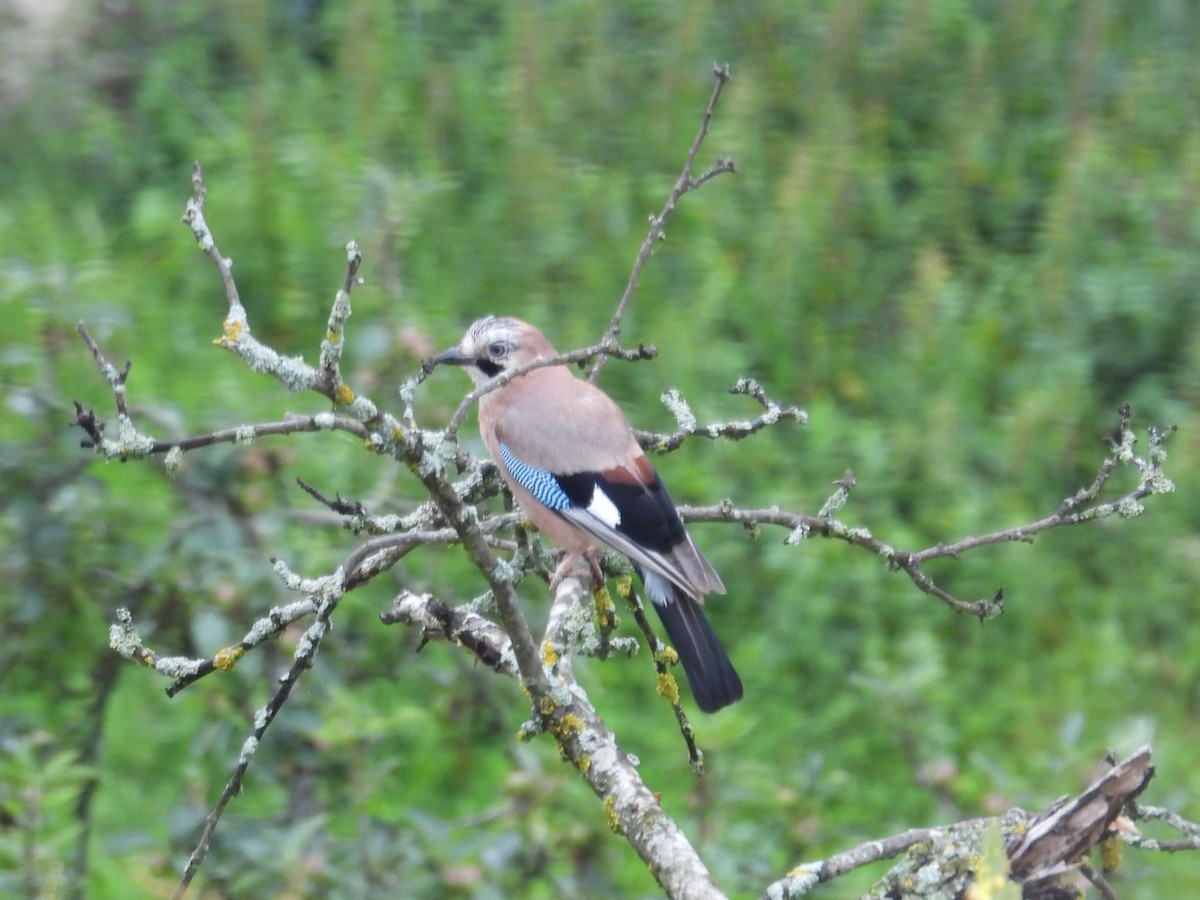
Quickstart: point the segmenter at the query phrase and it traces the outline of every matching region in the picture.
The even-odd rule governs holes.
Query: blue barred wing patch
[[[533,495],[535,499],[550,509],[560,511],[570,508],[572,504],[569,497],[553,474],[547,471],[536,468],[524,462],[514,455],[505,443],[500,443],[499,447],[504,465],[514,480]]]

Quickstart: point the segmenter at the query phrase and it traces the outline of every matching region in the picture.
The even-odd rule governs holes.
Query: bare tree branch
[[[253,731],[244,744],[232,774],[216,804],[207,817],[203,831],[190,857],[173,896],[176,900],[183,897],[203,862],[218,824],[229,802],[241,792],[243,781],[263,736],[288,699],[303,673],[312,667],[320,642],[328,632],[332,615],[345,592],[342,571],[317,579],[300,579],[278,562],[275,567],[291,588],[306,592],[315,609],[315,618],[298,643],[293,655],[293,661],[270,700],[255,713]]]
[[[1085,863],[1080,863],[1079,870],[1097,890],[1103,900],[1119,900],[1118,896],[1101,872],[1094,871],[1092,867]]]
[[[1000,817],[968,820],[943,827],[912,829],[884,839],[871,841],[827,859],[798,866],[762,893],[763,900],[787,900],[807,895],[813,888],[856,869],[912,850],[909,860],[893,869],[867,896],[886,897],[961,896],[973,880],[976,865],[961,866],[962,861],[979,859],[981,843],[988,828],[998,823],[1004,836],[1011,878],[1019,884],[1043,890],[1079,868],[1087,852],[1104,838],[1124,805],[1144,791],[1154,773],[1148,745],[1114,766],[1075,799],[1061,798],[1037,815],[1014,808]]]
[[[791,545],[813,536],[838,539],[882,557],[891,569],[904,571],[919,589],[942,600],[954,610],[986,620],[1003,612],[1003,588],[990,598],[966,602],[951,595],[921,569],[924,564],[934,559],[954,558],[983,547],[1006,542],[1030,542],[1036,535],[1052,529],[1082,524],[1115,515],[1134,518],[1145,510],[1140,501],[1154,495],[1172,492],[1175,484],[1162,472],[1166,457],[1165,444],[1175,428],[1148,427],[1149,453],[1144,457],[1134,454],[1135,439],[1128,408],[1122,406],[1116,440],[1108,442],[1114,453],[1103,461],[1092,484],[1064,500],[1052,514],[1032,522],[914,551],[899,550],[873,535],[866,527],[852,527],[837,519],[784,511],[777,508],[741,510],[728,500],[709,507],[679,507],[680,515],[688,522],[736,522],[755,530],[761,525],[773,525],[790,529],[784,542]],[[1115,499],[1099,503],[1099,493],[1118,464],[1132,466],[1140,474],[1139,486]],[[825,508],[832,511],[843,503],[854,481],[853,474],[847,471]]]
[[[589,594],[580,578],[564,577],[556,593],[550,625],[541,651],[547,676],[553,679],[554,689],[535,704],[534,715],[521,730],[526,740],[543,731],[551,732],[564,755],[604,803],[612,829],[623,835],[645,862],[667,895],[676,898],[724,898],[705,865],[677,824],[663,810],[656,796],[646,787],[633,761],[621,748],[576,681],[569,660],[577,610]],[[501,672],[526,679],[514,662],[509,636],[482,617],[461,609],[453,610],[436,599],[404,592],[396,598],[383,620],[408,622],[422,628],[425,637],[444,637],[467,648],[476,657]],[[546,701],[562,706],[563,714],[546,716]]]
[[[595,360],[587,379],[594,384],[608,357],[631,360],[649,359],[656,354],[655,348],[640,344],[634,349],[623,349],[619,342],[621,322],[637,289],[640,275],[650,258],[657,243],[665,238],[665,225],[681,197],[720,174],[736,171],[732,158],[723,157],[698,177],[691,175],[695,158],[705,138],[723,87],[731,78],[728,65],[713,65],[714,87],[697,135],[687,154],[683,169],[659,214],[650,216],[650,228],[635,260],[631,273],[613,316],[600,341],[593,345],[546,359],[539,359],[527,365],[510,370],[468,393],[463,399],[447,427],[447,436],[453,441],[469,409],[482,396],[498,389],[513,379],[541,367]],[[407,397],[433,371],[430,361],[426,361],[418,375],[401,388],[401,395]]]
[[[1169,853],[1200,850],[1200,824],[1189,821],[1174,811],[1162,807],[1131,804],[1130,811],[1133,819],[1141,821],[1161,821],[1185,837],[1180,839],[1170,840],[1160,840],[1148,838],[1137,834],[1121,833],[1122,840],[1131,846],[1149,851]]]
[[[636,431],[637,438],[644,448],[652,452],[667,453],[677,449],[688,437],[696,436],[714,440],[721,439],[740,440],[788,419],[807,424],[807,413],[794,405],[781,405],[770,398],[758,382],[749,378],[742,378],[728,390],[730,394],[750,396],[764,408],[764,412],[754,419],[699,425],[689,405],[677,389],[671,388],[663,393],[661,400],[674,417],[679,427],[671,435],[662,435],[651,432]]]
[[[314,499],[339,515],[351,531],[376,535],[357,546],[332,574],[305,579],[277,560],[276,571],[299,600],[271,610],[239,642],[204,659],[166,656],[145,647],[128,612],[121,611],[109,634],[114,650],[173,679],[171,695],[210,673],[232,668],[243,655],[302,618],[311,619],[284,678],[255,719],[228,783],[211,812],[175,894],[182,897],[201,865],[225,808],[238,793],[259,743],[312,662],[341,599],[417,548],[458,543],[488,584],[480,601],[454,606],[434,597],[403,591],[381,618],[421,628],[423,641],[443,637],[501,673],[517,678],[530,696],[531,712],[522,736],[550,733],[563,754],[602,801],[612,829],[624,835],[669,897],[723,897],[693,846],[661,807],[576,680],[572,662],[574,653],[631,652],[637,645],[613,635],[617,616],[604,584],[589,596],[586,581],[568,576],[558,585],[545,636],[535,639],[521,610],[515,587],[531,572],[545,576],[544,565],[514,513],[482,514],[477,504],[501,491],[494,467],[473,458],[456,444],[457,430],[479,396],[536,367],[594,361],[588,379],[595,380],[610,356],[633,360],[653,357],[654,347],[621,348],[617,338],[641,274],[681,196],[735,167],[724,157],[697,177],[691,172],[730,71],[714,67],[715,86],[685,164],[662,210],[652,221],[612,319],[599,343],[527,365],[466,395],[444,431],[421,430],[414,421],[413,396],[430,371],[427,364],[400,389],[405,409],[399,418],[354,393],[340,372],[351,294],[362,260],[356,244],[348,243],[346,274],[332,304],[317,366],[283,356],[254,337],[232,273],[232,262],[221,253],[203,213],[207,195],[198,163],[183,220],[221,277],[228,309],[217,344],[236,353],[253,371],[271,374],[291,392],[314,391],[330,401],[333,410],[163,442],[137,431],[129,411],[125,389],[132,363],[119,370],[109,363],[81,322],[78,329],[115,398],[118,435],[105,438],[105,422],[77,403],[75,423],[88,436],[83,445],[112,460],[164,453],[173,466],[185,452],[221,443],[244,443],[262,436],[340,429],[361,438],[369,451],[400,461],[424,487],[429,498],[405,515],[374,516],[363,505],[301,485]],[[1043,531],[1114,515],[1137,516],[1144,498],[1174,489],[1163,473],[1169,430],[1149,429],[1149,454],[1137,456],[1128,408],[1093,483],[1063,500],[1054,513],[1032,523],[915,551],[897,550],[864,529],[837,520],[855,483],[848,470],[816,516],[771,509],[739,509],[729,500],[712,507],[680,509],[686,520],[784,526],[789,545],[815,535],[838,539],[871,552],[958,611],[986,618],[1003,611],[1003,594],[971,602],[957,599],[923,572],[924,563],[1006,541],[1028,541]],[[1125,781],[1112,773],[1070,805],[1056,805],[1035,820],[1017,810],[1011,827],[1025,826],[1026,841],[1012,841],[1014,864],[1030,879],[1051,879],[1079,864],[1079,855],[1108,832],[1112,811],[1144,788],[1150,776],[1148,751],[1123,763]],[[774,402],[757,382],[745,378],[731,389],[756,401],[763,411],[753,419],[700,426],[682,394],[670,389],[662,397],[679,425],[673,434],[638,433],[645,447],[666,453],[692,437],[739,439],[786,420],[806,421],[804,410]],[[912,830],[797,869],[767,890],[767,897],[795,897],[845,871],[974,829],[981,819],[942,829]],[[702,772],[703,757],[682,707],[670,668],[676,659],[651,630],[628,577],[617,581],[650,645],[660,692],[671,702],[694,769]],[[1100,499],[1109,478],[1120,464],[1138,469],[1140,485],[1113,501]],[[1187,836],[1177,849],[1196,849],[1200,830],[1183,819],[1170,823]],[[517,540],[500,536],[501,530],[516,525]]]
[[[697,134],[686,156],[683,168],[660,213],[650,217],[650,228],[639,250],[626,286],[601,342],[605,348],[618,346],[622,321],[639,284],[640,275],[651,256],[657,243],[665,239],[665,225],[681,197],[719,174],[736,171],[734,161],[728,157],[723,157],[698,178],[692,177],[692,168],[701,146],[708,134],[710,124],[724,86],[731,78],[729,66],[713,64],[714,86]],[[595,383],[610,354],[606,348],[605,354],[598,357],[587,377],[588,382]]]
[[[483,396],[497,390],[516,378],[540,368],[583,362],[605,354],[628,360],[652,359],[658,351],[654,348],[641,345],[631,351],[603,343],[597,344],[545,358],[539,358],[530,363],[507,370],[483,385],[473,389],[463,398],[447,426],[445,433],[450,440],[457,440],[457,433],[471,407]],[[432,360],[427,360],[423,365],[421,375],[417,377],[422,381],[432,370]]]
[[[224,323],[222,336],[214,343],[238,354],[252,371],[273,374],[292,394],[312,389],[328,398],[352,418],[369,425],[378,421],[378,411],[373,403],[355,397],[353,390],[343,382],[338,368],[344,339],[344,325],[351,313],[350,296],[362,258],[356,243],[352,241],[347,244],[347,273],[331,307],[326,336],[320,346],[320,368],[309,367],[300,357],[284,357],[254,337],[232,273],[233,261],[221,252],[204,216],[207,192],[203,182],[201,166],[197,161],[192,169],[193,196],[187,203],[182,221],[189,226],[200,248],[217,268],[222,280],[229,309]]]

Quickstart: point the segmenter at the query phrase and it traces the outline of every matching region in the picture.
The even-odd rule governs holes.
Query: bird
[[[685,528],[663,482],[639,444],[622,410],[604,391],[574,375],[564,364],[529,369],[480,397],[478,415],[482,440],[521,510],[548,539],[568,553],[552,581],[554,585],[582,557],[594,563],[596,549],[607,548],[624,555],[633,564],[680,660],[698,709],[713,713],[743,698],[743,683],[701,606],[707,593],[725,594],[725,585]],[[434,357],[433,364],[462,366],[478,388],[536,360],[554,358],[557,352],[538,328],[516,318],[488,316],[474,322],[457,345]]]

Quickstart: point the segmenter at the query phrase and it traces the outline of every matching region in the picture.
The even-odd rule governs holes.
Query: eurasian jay
[[[712,713],[743,698],[741,681],[701,607],[705,593],[725,593],[723,582],[689,536],[661,480],[641,448],[620,408],[603,391],[576,377],[562,364],[533,369],[480,398],[479,421],[483,442],[520,507],[538,529],[569,554],[558,573],[598,546],[624,554],[633,563],[682,663],[699,709]],[[434,363],[464,366],[476,385],[484,385],[502,373],[557,353],[538,329],[517,319],[488,316],[472,324],[459,344],[436,357]]]

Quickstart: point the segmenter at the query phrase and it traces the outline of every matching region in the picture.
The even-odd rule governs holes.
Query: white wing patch
[[[621,524],[621,516],[617,507],[598,485],[594,488],[591,500],[587,507],[587,511],[610,528],[615,529]]]

